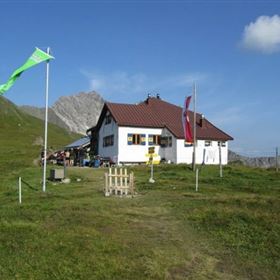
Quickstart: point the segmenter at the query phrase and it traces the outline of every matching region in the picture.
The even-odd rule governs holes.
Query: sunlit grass
[[[48,182],[46,194],[41,191],[41,170],[37,168],[26,168],[10,176],[0,194],[0,211],[1,215],[0,238],[0,274],[3,279],[77,279],[247,279],[277,279],[279,274],[279,174],[271,171],[228,166],[224,170],[224,178],[219,178],[218,167],[204,167],[200,174],[199,192],[195,193],[194,174],[187,166],[167,165],[155,168],[155,184],[148,183],[149,175],[149,168],[145,166],[131,168],[136,174],[137,195],[133,198],[103,197],[103,178],[105,169],[71,168],[66,172],[71,179],[71,184],[56,184]],[[30,186],[24,185],[23,196],[23,204],[19,205],[17,199],[17,177],[19,173]]]

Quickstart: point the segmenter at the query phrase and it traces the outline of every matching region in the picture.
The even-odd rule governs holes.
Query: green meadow
[[[280,183],[280,173],[270,170],[248,168],[236,165],[224,167],[224,178],[219,178],[219,167],[204,167],[200,170],[199,191],[195,193],[195,175],[187,165],[164,165],[155,167],[155,184],[149,184],[150,169],[146,166],[137,166],[128,168],[135,173],[135,179],[137,195],[133,198],[105,197],[103,193],[105,169],[83,168],[67,168],[67,175],[71,180],[70,184],[48,182],[46,192],[42,193],[42,170],[38,165],[38,159],[42,148],[43,122],[25,114],[4,98],[0,98],[0,279],[87,279],[262,279],[279,279],[280,271],[280,199],[279,195]],[[78,135],[70,134],[60,128],[49,125],[49,148],[58,149],[78,138]],[[18,176],[23,178],[23,188],[22,205],[18,203]]]
[[[43,121],[24,113],[16,106],[8,100],[0,96],[0,174],[8,175],[8,173],[15,172],[20,168],[38,165],[38,163],[43,145],[44,131],[44,125]],[[68,132],[54,125],[49,124],[48,135],[48,150],[54,150],[59,149],[79,138],[79,135]]]
[[[194,174],[187,165],[164,165],[155,167],[155,184],[148,183],[149,175],[149,167],[141,166],[132,168],[136,177],[137,194],[134,198],[104,197],[103,190],[105,169],[81,168],[68,168],[67,173],[72,183],[66,184],[48,182],[46,194],[41,191],[41,169],[32,167],[16,170],[11,167],[9,174],[1,174],[0,193],[0,279],[279,279],[280,267],[279,257],[280,247],[279,198],[280,174],[272,170],[251,169],[238,166],[229,166],[224,169],[224,178],[219,178],[218,167],[203,167],[200,173],[199,191],[195,193]],[[23,177],[23,203],[18,205],[17,181],[18,175]]]

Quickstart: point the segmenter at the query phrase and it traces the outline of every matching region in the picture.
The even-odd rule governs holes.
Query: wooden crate
[[[64,179],[64,169],[51,169],[50,172],[50,180],[54,181],[56,180],[60,180]]]

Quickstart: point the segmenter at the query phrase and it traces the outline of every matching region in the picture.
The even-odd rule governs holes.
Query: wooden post
[[[111,189],[112,185],[112,170],[113,169],[109,168],[109,186]]]
[[[117,169],[116,167],[115,170],[115,187],[119,186],[118,185],[118,179],[117,174],[118,176]]]
[[[110,194],[110,188],[108,184],[108,173],[105,173],[105,196],[109,196]]]
[[[134,174],[132,171],[130,174],[130,179],[129,177],[130,181],[129,179],[130,183],[129,181],[130,187],[130,191],[132,196],[133,196],[135,192],[134,191]]]
[[[135,194],[135,189],[134,176],[134,172],[132,172],[132,192],[134,196]]]
[[[120,187],[123,187],[123,175],[122,168],[120,168]]]
[[[126,187],[127,187],[127,169],[125,167],[124,174],[125,174],[125,178],[124,182]]]

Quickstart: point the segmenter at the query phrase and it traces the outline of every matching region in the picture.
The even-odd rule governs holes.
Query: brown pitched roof
[[[173,133],[176,138],[182,139],[184,138],[184,134],[182,122],[182,108],[164,101],[158,98],[150,97],[145,101],[137,105],[112,103],[106,102],[102,111],[101,116],[99,121],[103,120],[104,117],[107,110],[109,110],[117,124],[121,126],[146,127],[161,128],[165,127]],[[229,140],[233,140],[233,138],[221,130],[205,119],[202,126],[200,124],[202,115],[197,113],[196,121],[197,133],[197,138],[207,140],[220,140],[224,141]],[[193,112],[190,110],[190,121],[193,125]]]

